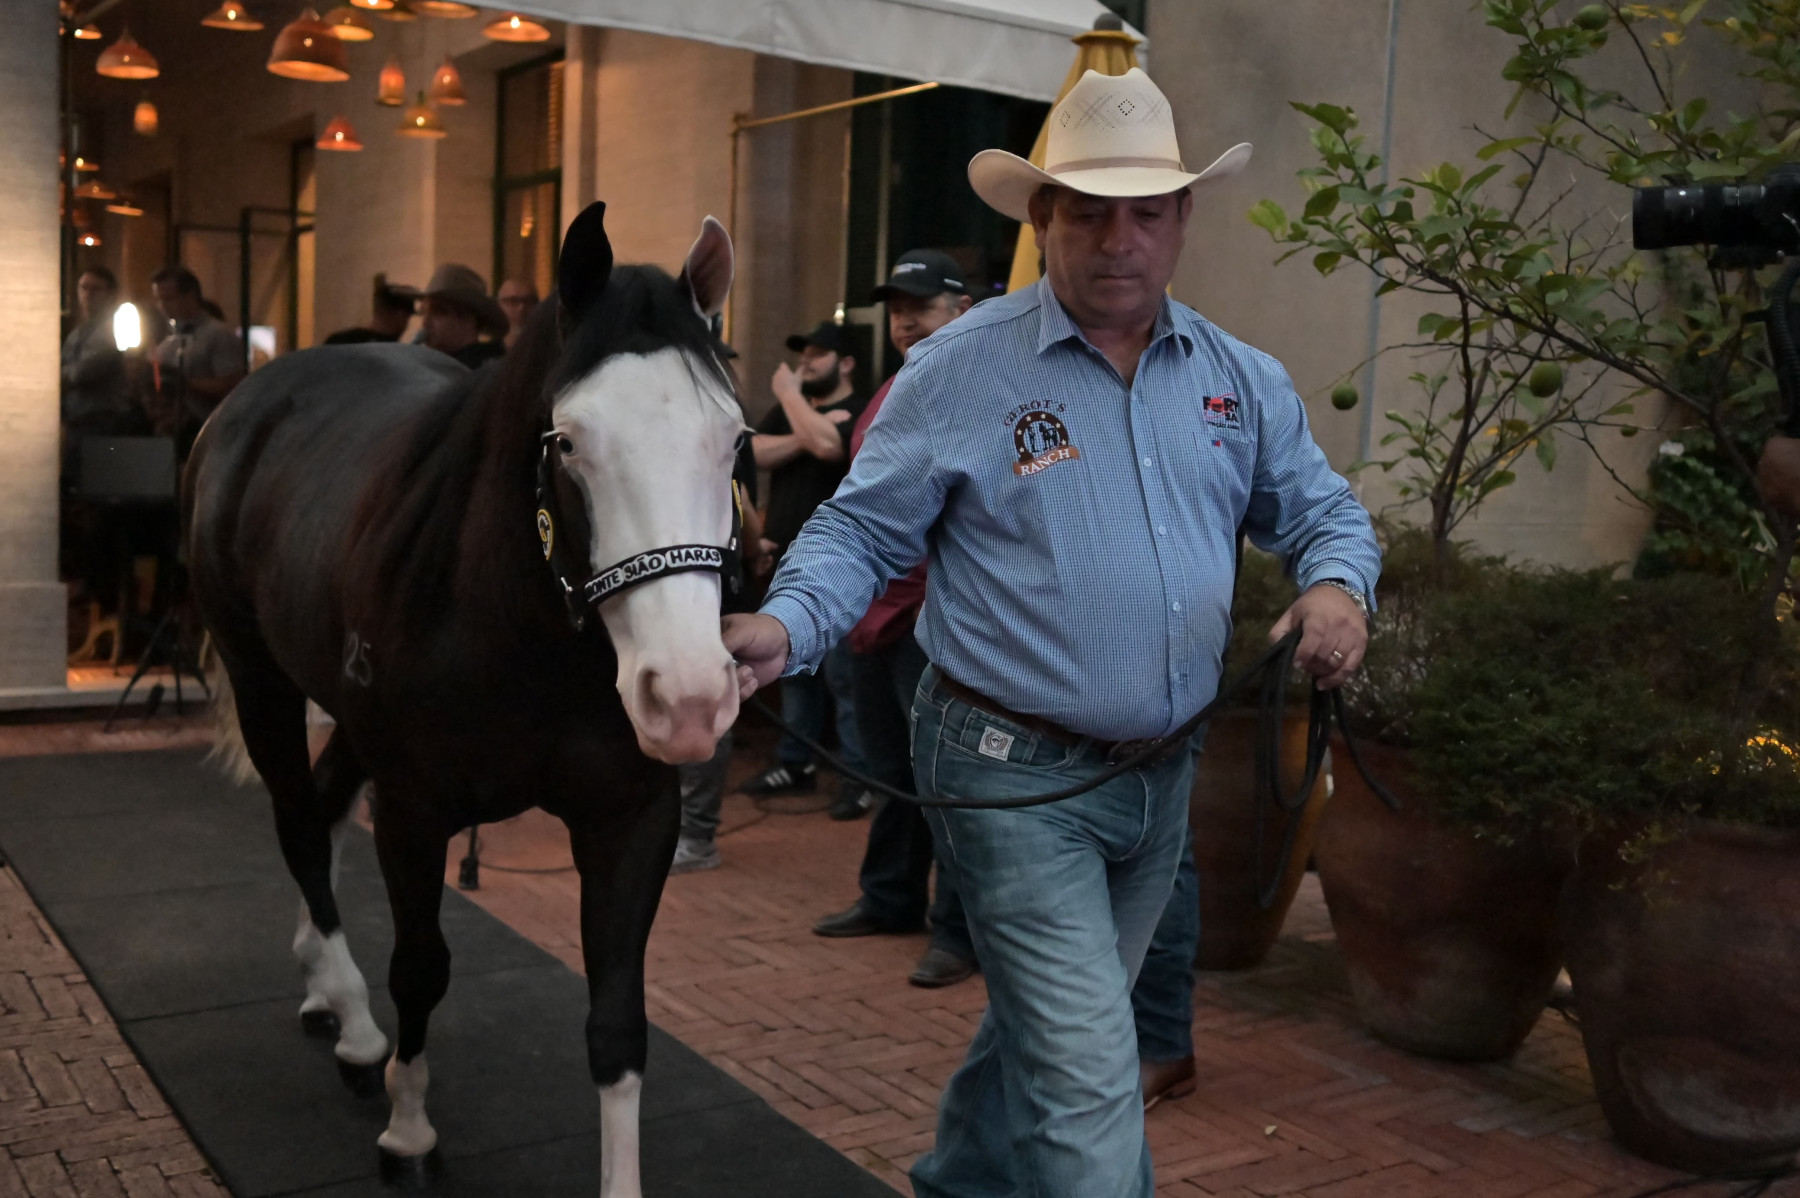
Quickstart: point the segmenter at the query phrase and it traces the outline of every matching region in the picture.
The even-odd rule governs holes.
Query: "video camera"
[[[1735,265],[1754,265],[1772,263],[1778,255],[1800,252],[1800,164],[1787,164],[1774,168],[1762,184],[1729,183],[1635,188],[1632,217],[1634,247],[1645,251],[1704,244],[1727,250],[1748,250],[1750,255],[1732,255]]]
[[[1719,268],[1756,268],[1789,259],[1779,279],[1770,288],[1768,310],[1760,316],[1766,323],[1778,387],[1784,406],[1781,428],[1787,436],[1800,438],[1800,315],[1792,306],[1792,293],[1800,277],[1800,164],[1783,164],[1771,170],[1761,184],[1729,183],[1635,188],[1632,215],[1634,248],[1654,250],[1709,244],[1714,250],[1710,265]]]

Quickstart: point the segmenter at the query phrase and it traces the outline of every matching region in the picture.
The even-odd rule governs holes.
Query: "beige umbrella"
[[[1058,93],[1059,102],[1080,80],[1087,71],[1092,70],[1105,75],[1122,75],[1138,65],[1135,48],[1140,39],[1120,28],[1118,18],[1102,16],[1096,23],[1096,28],[1071,39],[1078,48],[1074,62]],[[1020,228],[1008,284],[1008,292],[1035,284],[1039,278],[1038,253],[1032,228],[1026,223]],[[1028,160],[1040,169],[1045,163],[1049,128],[1047,123],[1040,129]]]

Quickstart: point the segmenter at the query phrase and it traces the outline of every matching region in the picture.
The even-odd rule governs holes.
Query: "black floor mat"
[[[380,1194],[375,1140],[387,1121],[386,1097],[357,1099],[339,1081],[329,1042],[304,1038],[296,1014],[304,990],[289,950],[299,899],[279,858],[266,794],[258,787],[233,788],[189,751],[0,760],[0,848],[73,952],[145,1065],[236,1198],[345,1198]],[[442,921],[453,956],[453,985],[431,1021],[429,1107],[445,1162],[442,1198],[593,1198],[599,1179],[598,1100],[585,1066],[586,989],[581,978],[459,894],[446,890]],[[894,1191],[789,1121],[702,1057],[654,1028],[642,1105],[645,1198],[893,1198]],[[357,829],[345,849],[339,891],[352,950],[371,985],[377,1022],[392,1036],[395,1018],[384,987],[392,930],[371,842]]]

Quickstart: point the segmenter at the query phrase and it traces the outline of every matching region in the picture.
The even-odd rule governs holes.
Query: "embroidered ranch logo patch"
[[[1047,405],[1028,407],[1008,414],[1012,424],[1016,458],[1012,467],[1015,474],[1023,477],[1034,475],[1059,462],[1080,458],[1080,451],[1071,443],[1066,427],[1057,415]],[[1058,412],[1064,405],[1057,405]]]
[[[1207,428],[1237,430],[1241,429],[1240,412],[1240,401],[1233,395],[1226,395],[1203,397],[1203,419]]]

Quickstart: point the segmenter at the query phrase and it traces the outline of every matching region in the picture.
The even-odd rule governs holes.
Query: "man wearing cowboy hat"
[[[509,322],[503,310],[488,294],[483,280],[472,268],[452,263],[438,267],[421,296],[421,337],[423,344],[446,353],[472,369],[504,355]]]
[[[1033,796],[1079,784],[1178,726],[1212,700],[1221,676],[1239,531],[1285,559],[1303,591],[1274,633],[1304,624],[1297,660],[1327,687],[1339,686],[1361,663],[1379,555],[1367,514],[1312,440],[1303,406],[1281,366],[1167,297],[1197,184],[1242,169],[1250,147],[1236,146],[1198,174],[1183,168],[1167,101],[1136,69],[1118,78],[1088,72],[1051,113],[1045,170],[991,149],[970,162],[970,183],[991,207],[1033,226],[1047,272],[1036,286],[982,304],[913,349],[845,482],[791,545],[761,613],[729,618],[724,632],[746,692],[782,674],[811,669],[888,580],[928,556],[931,584],[917,635],[931,662],[915,697],[913,753],[921,795],[978,800]],[[964,903],[991,1000],[966,1062],[945,1089],[935,1146],[912,1168],[920,1198],[1029,1194],[1043,1198],[1151,1198],[1153,1170],[1144,1132],[1130,991],[1167,898],[1185,840],[1192,757],[1179,749],[1070,800],[1013,810],[934,808],[928,814]]]

